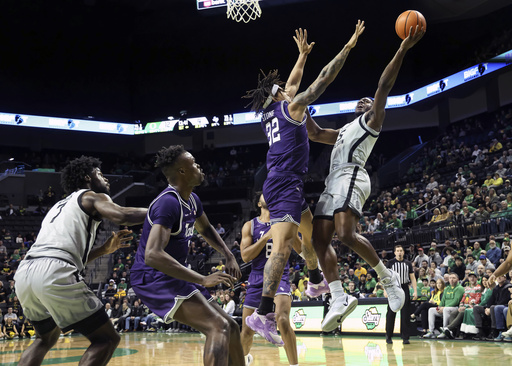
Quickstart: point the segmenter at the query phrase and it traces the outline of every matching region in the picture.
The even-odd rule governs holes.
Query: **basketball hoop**
[[[260,17],[262,12],[258,2],[260,0],[227,0],[227,18],[230,18],[238,22],[242,21],[246,23],[252,20],[256,20],[259,16]]]

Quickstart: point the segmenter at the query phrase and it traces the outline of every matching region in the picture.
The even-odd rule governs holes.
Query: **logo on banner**
[[[292,318],[292,321],[295,326],[296,329],[301,329],[305,324],[307,316],[304,311],[303,309],[298,309],[294,314]]]
[[[368,309],[366,309],[362,317],[362,321],[365,326],[366,326],[367,330],[373,330],[379,325],[381,317],[381,313],[379,313],[376,307],[371,307]]]

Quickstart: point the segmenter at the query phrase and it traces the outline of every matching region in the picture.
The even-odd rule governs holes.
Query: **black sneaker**
[[[403,342],[404,345],[409,344],[410,344],[410,343],[409,339],[404,339]]]
[[[386,343],[389,344],[393,344],[393,342],[391,338],[386,337]]]

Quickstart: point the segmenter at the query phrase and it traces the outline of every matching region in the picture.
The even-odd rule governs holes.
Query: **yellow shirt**
[[[298,285],[298,289],[301,293],[304,292],[305,288],[304,290],[304,282],[309,281],[309,278],[305,277],[304,279],[299,280]]]
[[[434,301],[438,306],[440,304],[442,292],[437,291],[439,292],[435,293],[433,293],[430,300]]]
[[[364,267],[360,267],[360,269],[356,269],[354,272],[355,276],[357,276],[360,280],[360,276],[363,274],[367,275],[367,271]]]
[[[298,288],[293,292],[292,291],[292,296],[297,297],[300,302],[302,299],[301,293]]]

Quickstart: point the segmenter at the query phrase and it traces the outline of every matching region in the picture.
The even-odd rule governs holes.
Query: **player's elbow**
[[[251,259],[247,254],[248,253],[241,252],[241,257],[244,263],[248,263]]]

